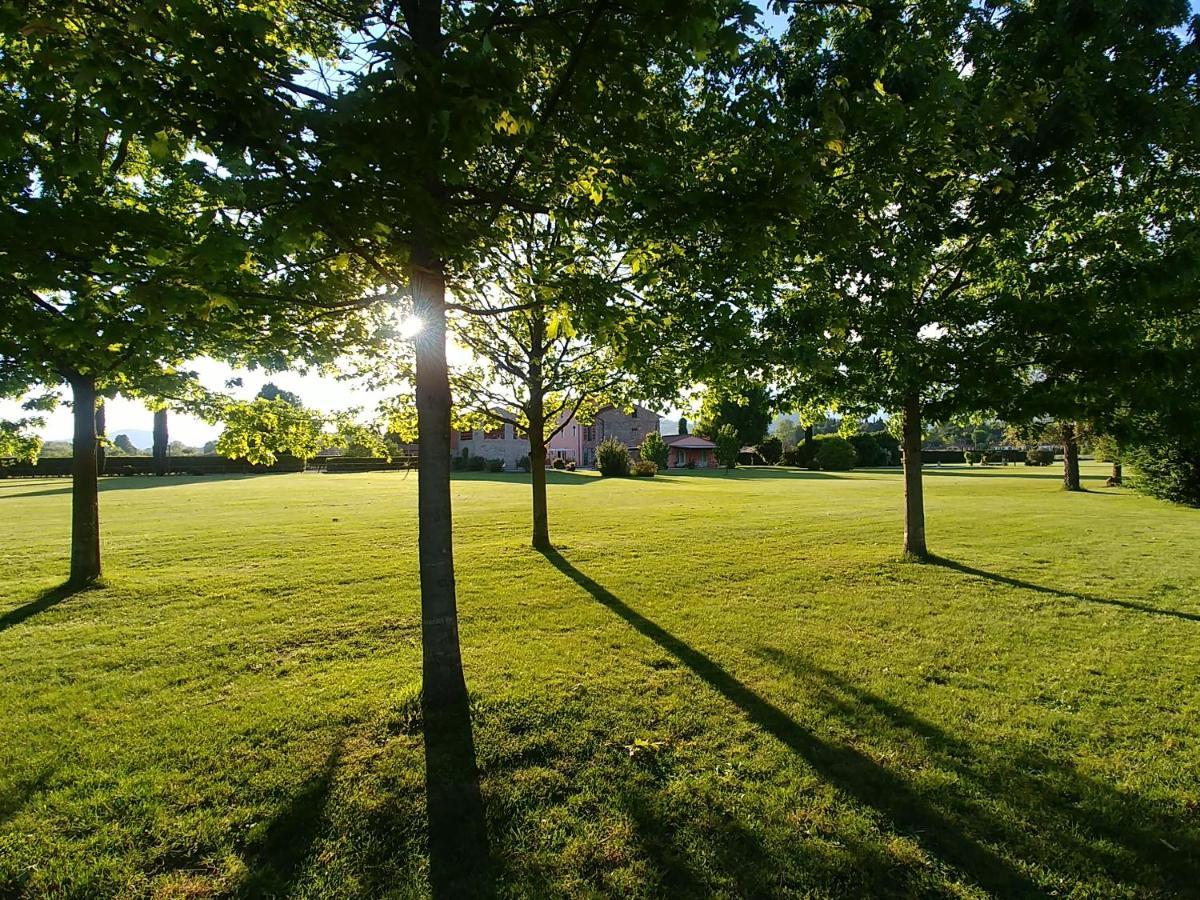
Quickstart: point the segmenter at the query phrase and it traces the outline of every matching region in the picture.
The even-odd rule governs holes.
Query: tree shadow
[[[43,792],[50,781],[58,771],[58,763],[44,768],[32,779],[14,786],[8,797],[0,797],[0,826],[15,816],[37,795]]]
[[[495,885],[491,871],[489,842],[474,741],[469,700],[459,658],[456,673],[443,671],[437,678],[438,683],[432,691],[427,675],[422,696],[422,726],[424,741],[431,895],[436,898],[489,898],[495,896]],[[455,661],[443,660],[446,665],[454,665]],[[430,703],[431,694],[439,699]]]
[[[251,474],[175,475],[160,476],[148,475],[108,475],[98,479],[98,493],[122,491],[182,486],[190,484],[246,480],[268,474],[286,474],[284,473],[256,473]],[[59,487],[49,487],[38,490],[28,491],[15,490],[5,493],[5,499],[12,499],[70,494],[73,490],[69,482]],[[0,487],[9,487],[1,483]]]
[[[1200,622],[1200,614],[1161,608],[1137,602],[1113,599],[1085,593],[1053,588],[976,568],[944,557],[932,555],[927,558],[927,563],[1000,584],[1052,596],[1117,607],[1124,609],[1185,620]]]
[[[891,822],[984,889],[1007,897],[1041,894],[1037,884],[989,848],[968,837],[964,823],[950,818],[932,805],[901,778],[850,746],[828,742],[795,722],[782,709],[754,692],[709,656],[693,648],[635,610],[572,565],[558,551],[548,550],[543,553],[551,564],[600,603],[683,664],[736,707],[756,726],[767,732],[805,760],[821,776],[856,801],[885,815]]]
[[[1026,467],[1018,465],[987,467],[968,467],[957,464],[941,467],[926,462],[921,469],[924,476],[983,477],[1037,479],[1049,482],[1062,480],[1062,476],[1059,470],[1046,467]],[[1081,474],[1081,481],[1104,482],[1107,476],[1100,474]]]
[[[0,632],[19,624],[36,615],[55,606],[76,594],[91,590],[99,589],[101,585],[95,584],[80,586],[65,583],[57,587],[46,591],[36,599],[0,615]]]
[[[1063,854],[1071,854],[1070,867],[1098,869],[1115,884],[1135,881],[1147,894],[1180,896],[1195,889],[1196,864],[1200,858],[1200,841],[1188,833],[1188,825],[1162,808],[1079,771],[1068,761],[1056,760],[1031,743],[976,745],[947,733],[944,729],[796,653],[762,645],[756,654],[805,683],[809,699],[859,732],[886,743],[889,754],[908,744],[927,763],[954,773],[953,788],[938,788],[944,806],[952,808],[958,818],[987,833],[987,838],[1020,853],[1020,857],[1050,872],[1063,869]],[[1004,804],[1013,813],[1006,823],[982,807],[983,801]]]
[[[303,863],[309,855],[319,836],[335,774],[342,753],[343,743],[340,739],[330,751],[322,767],[305,781],[302,787],[271,820],[262,831],[262,836],[251,843],[246,860],[248,875],[238,890],[242,896],[289,896],[300,879]]]

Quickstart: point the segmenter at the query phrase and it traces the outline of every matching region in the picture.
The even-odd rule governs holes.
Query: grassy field
[[[901,481],[892,471],[828,475],[779,469],[610,481],[583,474],[551,476],[551,528],[561,553],[547,557],[528,549],[528,484],[521,476],[461,475],[454,482],[459,600],[464,655],[494,881],[501,896],[956,896],[1163,897],[1200,896],[1200,513],[1104,488],[1100,467],[1085,468],[1088,493],[1062,493],[1056,469],[928,469],[926,506],[935,565],[899,561]],[[0,896],[420,896],[429,892],[415,540],[415,476],[387,474],[107,480],[102,486],[105,587],[66,597],[53,591],[66,572],[69,484],[53,480],[0,482]]]

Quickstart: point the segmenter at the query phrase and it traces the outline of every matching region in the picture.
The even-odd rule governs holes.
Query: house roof
[[[696,435],[669,435],[663,437],[664,442],[673,447],[677,447],[685,449],[705,449],[716,448],[714,443]]]

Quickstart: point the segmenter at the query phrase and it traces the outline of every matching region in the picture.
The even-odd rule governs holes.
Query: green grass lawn
[[[1086,467],[1086,494],[1059,491],[1057,469],[927,469],[928,537],[942,564],[900,562],[900,476],[885,471],[830,475],[778,469],[621,480],[555,473],[550,489],[551,529],[562,555],[548,558],[528,549],[528,482],[520,476],[462,475],[454,483],[457,567],[463,648],[494,879],[502,896],[949,896],[1170,897],[1200,894],[1200,513],[1104,487],[1101,467]],[[106,586],[64,598],[53,591],[67,571],[69,484],[56,480],[0,481],[0,896],[419,896],[429,892],[415,535],[415,476],[386,474],[106,480],[101,490]]]

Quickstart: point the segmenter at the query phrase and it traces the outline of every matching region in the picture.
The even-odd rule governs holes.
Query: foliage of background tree
[[[655,464],[658,470],[666,470],[669,456],[669,447],[658,431],[651,431],[643,440],[640,446],[640,457]]]
[[[771,422],[772,412],[772,398],[766,386],[760,383],[751,383],[744,385],[726,385],[705,391],[696,432],[714,439],[724,425],[732,426],[742,446],[755,446],[763,439]]]
[[[738,458],[742,444],[735,427],[731,424],[726,423],[719,426],[711,438],[715,444],[714,454],[718,463],[727,470],[735,468],[738,463]]]
[[[279,400],[290,404],[298,409],[303,409],[304,405],[299,395],[291,391],[279,387],[272,382],[268,381],[260,388],[255,397],[270,401]]]
[[[270,335],[292,348],[313,314],[305,301],[342,292],[345,281],[333,272],[311,280],[297,258],[287,267],[278,266],[279,247],[259,233],[234,182],[198,158],[187,128],[192,111],[165,105],[157,94],[170,57],[186,67],[199,46],[178,57],[155,37],[156,26],[180,36],[172,16],[197,16],[199,9],[145,4],[98,10],[87,4],[36,2],[0,7],[0,138],[6,149],[0,157],[0,231],[21,237],[0,253],[0,396],[13,397],[36,389],[53,396],[69,387],[74,417],[71,584],[84,585],[100,576],[97,409],[99,397],[180,389],[183,362],[208,353],[233,357],[257,348],[282,364],[281,347],[264,348]],[[240,69],[230,44],[219,64],[215,44],[208,60],[228,78]]]
[[[856,465],[857,453],[855,446],[848,440],[836,435],[823,435],[816,443],[815,463],[822,471],[849,471]]]
[[[380,457],[389,457],[381,435],[355,422],[351,414],[337,414],[328,416],[316,411],[303,409],[283,399],[268,400],[260,397],[248,402],[229,402],[222,407],[221,415],[225,428],[216,443],[216,453],[234,459],[245,459],[253,464],[272,465],[282,455],[292,456],[306,463],[326,449],[347,446],[351,443],[370,448]]]
[[[769,465],[775,465],[781,460],[783,452],[783,443],[778,436],[771,436],[760,442],[758,446],[758,451],[765,462]]]
[[[43,440],[29,429],[39,424],[41,420],[27,419],[17,420],[0,420],[0,458],[11,457],[24,462],[35,462],[43,448]]]

